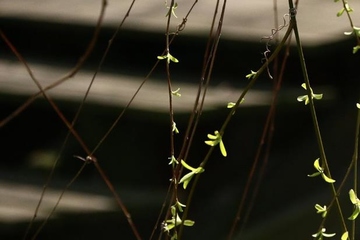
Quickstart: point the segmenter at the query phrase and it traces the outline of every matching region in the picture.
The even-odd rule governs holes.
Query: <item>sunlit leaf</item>
[[[180,179],[179,184],[183,183],[183,188],[186,189],[187,187],[187,186],[194,175],[196,173],[192,172],[189,172]]]
[[[348,238],[348,231],[344,232],[342,236],[341,235],[341,240],[347,240]]]
[[[334,179],[330,178],[329,177],[324,174],[326,173],[322,173],[321,175],[326,182],[330,183],[334,183],[336,181]]]
[[[326,217],[327,213],[327,208],[325,204],[324,207],[323,207],[318,204],[317,205],[316,203],[315,208],[317,211],[317,213],[321,213],[323,218]]]
[[[216,139],[219,137],[217,135],[207,134],[207,137],[210,139]],[[215,134],[217,132],[216,130]]]
[[[227,104],[227,108],[232,108],[237,104],[233,102],[230,102]]]
[[[170,159],[169,165],[174,164],[178,164],[179,163],[175,157],[173,156],[172,156],[168,159]]]
[[[355,193],[353,189],[352,188],[349,192],[349,196],[350,200],[353,204],[357,204],[359,203],[359,199],[358,199],[356,194]]]
[[[246,75],[246,78],[251,79],[255,77],[257,73],[258,72],[255,72],[251,70],[251,73]]]
[[[323,170],[320,166],[319,159],[321,158],[319,158],[315,160],[314,163],[314,168],[320,172],[324,171]]]
[[[187,207],[186,206],[186,205],[181,203],[178,201],[177,200],[176,204],[180,212],[183,212],[183,208]]]
[[[169,53],[169,57],[172,62],[177,63],[179,62],[179,60],[171,55]]]
[[[352,214],[348,219],[351,220],[355,220],[359,214],[360,212],[360,201],[357,196],[353,189],[352,188],[349,192],[349,196],[350,200],[354,206],[354,210]]]
[[[190,166],[185,162],[182,160],[181,159],[181,164],[186,168],[192,172],[188,173],[181,178],[179,182],[179,184],[183,183],[183,188],[186,189],[189,183],[194,175],[197,174],[201,173],[205,171],[202,167],[194,168]]]
[[[206,144],[210,146],[214,146],[218,143],[215,143],[215,141],[207,140],[209,141],[205,141]]]
[[[357,206],[352,214],[348,219],[351,220],[355,220],[359,214],[360,212],[359,206],[358,208]]]
[[[177,135],[179,132],[179,131],[177,127],[176,128],[176,124],[177,123],[173,122],[172,131],[176,133]]]
[[[193,226],[195,223],[195,221],[189,220],[185,220],[183,224],[186,226]]]
[[[322,233],[322,236],[327,237],[332,237],[336,235],[336,233],[328,233],[330,234],[326,233]]]
[[[179,97],[181,97],[180,88],[179,88],[174,91],[172,91],[172,95]]]
[[[223,141],[220,141],[220,150],[223,156],[226,157],[227,155],[227,154]]]
[[[191,171],[196,171],[196,169],[187,164],[185,161],[181,160],[181,164],[186,168]]]
[[[324,94],[313,94],[313,97],[318,100],[322,99],[323,95]]]
[[[309,97],[308,95],[302,95],[297,97],[297,101],[302,102],[303,100],[306,106],[309,102],[310,102]],[[318,100],[322,99],[323,95],[324,94],[314,94],[311,88],[310,87],[311,95],[312,100],[314,98]],[[300,85],[302,86],[301,87],[305,89],[306,91],[307,87],[305,83],[304,83]]]

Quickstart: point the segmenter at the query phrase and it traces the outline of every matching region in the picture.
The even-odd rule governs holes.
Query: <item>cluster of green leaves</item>
[[[182,220],[179,215],[178,213],[181,212],[183,212],[183,208],[186,207],[186,206],[178,201],[172,206],[171,207],[171,212],[172,216],[171,219],[167,220],[163,222],[163,231],[168,233],[175,228],[175,227],[183,224],[185,226],[192,226],[196,223],[194,221],[190,220]],[[171,239],[172,240],[176,240],[177,238],[177,233],[176,231],[172,234]]]
[[[343,15],[344,12],[346,12],[349,14],[353,12],[354,10],[349,6],[348,2],[343,0],[344,4],[343,4],[344,6],[337,12],[337,16],[339,17]],[[359,39],[360,39],[360,27],[355,27],[357,26],[352,25],[352,30],[348,32],[344,32],[344,34],[349,36],[350,35],[355,34],[356,38]],[[354,47],[353,48],[353,52],[355,55],[360,48],[360,44],[358,40],[358,44]],[[338,2],[340,0],[334,0],[334,2]]]
[[[312,174],[308,175],[308,177],[315,177],[321,175],[322,178],[328,183],[334,183],[335,181],[335,180],[329,177],[324,173],[324,169],[320,166],[319,159],[319,158],[314,161],[314,168],[318,171]]]
[[[323,240],[323,238],[328,238],[332,237],[336,235],[336,233],[326,233],[326,229],[324,228],[320,229],[317,233],[311,235],[316,239],[319,240]],[[341,237],[341,240],[347,240],[348,238],[348,233],[347,231],[343,233]]]
[[[328,237],[332,237],[336,235],[336,233],[326,233],[326,229],[324,228],[323,227],[320,231],[314,234],[312,234],[313,237],[318,240],[322,240],[325,237],[330,238]]]
[[[189,183],[193,177],[194,175],[199,174],[205,171],[202,167],[194,168],[192,167],[182,160],[181,159],[181,164],[187,169],[191,171],[185,175],[180,179],[179,184],[183,183],[183,188],[186,189]]]
[[[355,220],[358,216],[360,212],[360,201],[357,196],[353,189],[352,188],[349,192],[349,196],[350,200],[354,206],[354,210],[352,214],[348,219],[351,220]]]
[[[222,140],[222,138],[221,134],[217,131],[215,131],[214,134],[215,135],[209,134],[206,136],[210,139],[204,142],[206,143],[206,144],[213,147],[219,144],[221,153],[225,158],[227,155],[227,153],[224,144]]]
[[[302,95],[297,98],[297,101],[302,102],[303,100],[306,106],[309,102],[310,102],[309,97],[308,95]],[[313,93],[313,91],[310,87],[311,94],[311,98],[314,99],[318,100],[322,99],[323,95],[324,94],[317,94]],[[307,90],[306,84],[304,83],[300,86],[303,88],[306,90]]]
[[[175,62],[173,63],[178,63],[179,61],[178,59],[174,57],[169,53],[165,54],[167,55],[159,56],[156,57],[160,60],[168,59],[167,60],[167,62],[170,63],[170,61]]]

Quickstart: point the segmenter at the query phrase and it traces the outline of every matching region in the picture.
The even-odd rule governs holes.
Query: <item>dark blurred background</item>
[[[306,177],[314,172],[313,163],[319,154],[308,107],[296,101],[297,96],[306,94],[300,86],[303,80],[296,48],[292,45],[277,106],[273,138],[269,157],[257,197],[251,200],[252,186],[245,208],[253,207],[244,228],[235,239],[306,239],[316,232],[322,219],[314,210],[314,204],[326,205],[331,199],[330,187],[320,179]],[[144,240],[150,236],[165,197],[171,174],[169,164],[169,120],[164,63],[160,64],[119,123],[95,154],[104,170],[132,215],[135,224]],[[353,56],[352,49],[356,44],[354,37],[343,37],[342,33],[348,30],[348,22],[335,16],[340,4],[322,2],[309,4],[305,0],[300,7],[298,15],[309,76],[315,93],[324,93],[324,99],[316,102],[318,118],[329,163],[338,186],[346,171],[353,154],[356,118],[356,103],[359,97],[359,54]],[[34,211],[52,164],[67,134],[66,127],[46,101],[40,97],[0,130],[1,153],[0,182],[0,239],[22,239]],[[196,221],[194,227],[186,228],[184,239],[224,239],[229,232],[253,162],[271,102],[273,84],[267,75],[263,74],[231,121],[223,139],[229,156],[224,159],[216,148],[199,182],[188,218]],[[165,7],[161,4],[139,3],[114,42],[76,125],[76,130],[90,148],[94,147],[122,110],[164,49]],[[100,8],[100,1],[69,3],[25,1],[1,1],[0,22],[1,29],[27,61],[34,72],[45,86],[71,69],[83,52],[92,36],[96,18]],[[207,153],[206,135],[220,128],[229,111],[225,106],[230,101],[236,101],[247,82],[245,75],[261,66],[266,42],[260,39],[271,33],[273,22],[272,1],[254,10],[257,1],[246,1],[229,5],[212,77],[209,93],[189,157],[190,165],[197,166]],[[131,230],[108,189],[93,165],[89,165],[65,194],[58,209],[36,239],[134,239]],[[184,30],[172,44],[171,53],[181,61],[171,65],[173,88],[181,87],[182,98],[175,99],[175,121],[181,133],[175,137],[176,151],[180,148],[199,80],[213,6],[199,4]],[[83,95],[116,27],[130,3],[109,2],[108,11],[95,49],[78,74],[49,93],[69,121],[74,117]],[[36,86],[2,39],[0,45],[0,114],[2,121],[32,95],[37,92]],[[72,155],[86,156],[74,137],[70,137],[30,235],[34,233],[54,205],[62,190],[83,164]],[[333,211],[326,226],[329,231],[342,235],[338,215]],[[352,185],[348,182],[341,196],[345,217],[350,216],[352,209],[347,193]],[[178,23],[187,9],[188,2],[179,1]],[[325,10],[321,20],[311,15],[317,7]],[[287,13],[286,3],[279,3],[279,12]],[[180,190],[181,198],[185,202],[187,191]],[[256,172],[253,183],[261,176]],[[282,13],[278,19],[282,25]],[[270,48],[275,49],[275,41]]]

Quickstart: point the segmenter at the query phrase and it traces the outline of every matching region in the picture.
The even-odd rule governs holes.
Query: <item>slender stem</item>
[[[298,52],[300,60],[300,63],[303,74],[304,79],[306,86],[309,102],[310,110],[314,127],[316,137],[317,141],[322,162],[329,177],[331,178],[330,170],[326,156],[320,131],[313,99],[312,96],[312,90],[310,85],[310,81],[308,75],[304,55],[297,25],[296,16],[296,12],[292,0],[289,0],[290,11],[291,13],[291,18],[294,23],[294,31],[297,47]],[[344,231],[347,229],[343,215],[339,200],[336,194],[337,194],[334,184],[331,184],[331,189],[335,198],[336,203]]]
[[[354,151],[353,155],[352,162],[354,166],[354,190],[358,195],[358,182],[357,184],[358,178],[358,168],[357,170],[358,164],[358,157],[359,141],[360,123],[360,109],[358,109],[357,113],[358,111],[356,126],[356,133],[355,138]],[[355,239],[356,227],[356,221],[352,221],[352,239]]]
[[[266,70],[268,66],[275,58],[277,56],[284,45],[290,34],[292,30],[293,24],[290,20],[290,23],[286,32],[282,40],[277,47],[273,53],[268,59],[259,69],[254,77],[245,88],[239,97],[235,105],[229,113],[222,126],[220,130],[221,135],[223,135],[228,124],[235,113],[236,110],[239,106],[241,101],[247,93],[253,86],[261,74]],[[197,185],[198,179],[200,178],[201,174],[197,174],[194,178],[194,182],[192,184],[188,198],[185,210],[184,209],[183,219],[186,219],[188,213],[190,208],[191,201]],[[210,147],[208,152],[205,157],[200,166],[204,168],[208,160],[211,155],[214,148],[215,147]],[[180,233],[182,233],[182,226],[180,226],[179,234]]]

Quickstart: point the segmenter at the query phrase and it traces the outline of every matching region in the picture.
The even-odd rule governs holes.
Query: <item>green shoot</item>
[[[215,135],[209,134],[207,136],[210,140],[205,141],[206,144],[213,147],[214,146],[218,144],[219,144],[221,153],[225,158],[227,155],[227,153],[224,144],[222,140],[222,138],[221,134],[217,131],[214,132]]]
[[[341,240],[347,240],[348,238],[348,231],[344,232],[342,236],[341,235]]]
[[[354,210],[352,214],[348,219],[351,220],[355,220],[359,214],[360,212],[360,201],[357,196],[353,189],[352,188],[349,192],[349,196],[350,200],[354,206]]]
[[[199,174],[205,171],[202,167],[194,168],[190,166],[185,162],[182,160],[181,159],[181,163],[186,169],[190,170],[190,172],[182,177],[179,182],[179,184],[183,183],[183,188],[186,189],[189,183],[195,174]]]
[[[174,57],[169,53],[167,55],[159,56],[156,57],[160,60],[167,59],[167,62],[170,63],[170,61],[175,62],[173,63],[178,63],[179,61],[178,59]]]
[[[251,79],[255,77],[257,73],[258,72],[255,72],[251,70],[251,73],[246,75],[246,78]]]
[[[324,229],[323,227],[320,231],[314,234],[312,234],[312,238],[313,237],[318,240],[322,240],[324,238],[322,237],[326,237],[328,238],[332,237],[336,235],[336,233],[325,233],[326,231],[325,227]]]
[[[171,209],[172,217],[170,220],[166,220],[164,224],[163,229],[164,232],[168,232],[174,228],[176,226],[178,226],[182,224],[185,226],[192,226],[196,223],[194,221],[190,220],[185,220],[183,221],[179,216],[176,211],[176,210],[175,206],[171,206]]]
[[[327,214],[327,208],[325,204],[323,207],[318,204],[317,205],[316,203],[315,208],[317,211],[317,213],[322,214],[322,217],[325,218]]]
[[[173,156],[169,157],[170,160],[169,165],[172,165],[170,164],[174,165],[179,163],[175,157]]]
[[[303,96],[299,96],[296,100],[300,102],[305,101],[305,105],[307,105],[309,103],[309,99],[308,95],[301,95]],[[311,97],[316,99],[318,100],[322,99],[323,95],[324,94],[314,94],[312,90],[313,89],[309,89],[311,90]],[[303,87],[306,91],[307,87],[306,89],[306,84],[304,83],[300,86]]]
[[[320,175],[321,175],[324,180],[329,183],[334,183],[335,181],[335,180],[330,178],[324,173],[324,169],[320,166],[319,162],[319,158],[314,161],[314,167],[318,172],[308,175],[308,177],[314,177]]]
[[[171,12],[174,17],[177,18],[178,18],[176,14],[175,13],[176,8],[177,10],[178,5],[179,4],[175,3],[174,4],[171,8],[170,10],[170,7],[167,7],[169,10],[167,14],[166,13],[166,17],[168,17],[170,13]]]
[[[180,88],[179,88],[174,91],[172,91],[172,95],[179,97],[181,97]]]
[[[177,135],[179,132],[179,131],[177,127],[176,128],[176,124],[177,123],[173,122],[172,129],[172,131],[176,133]]]

